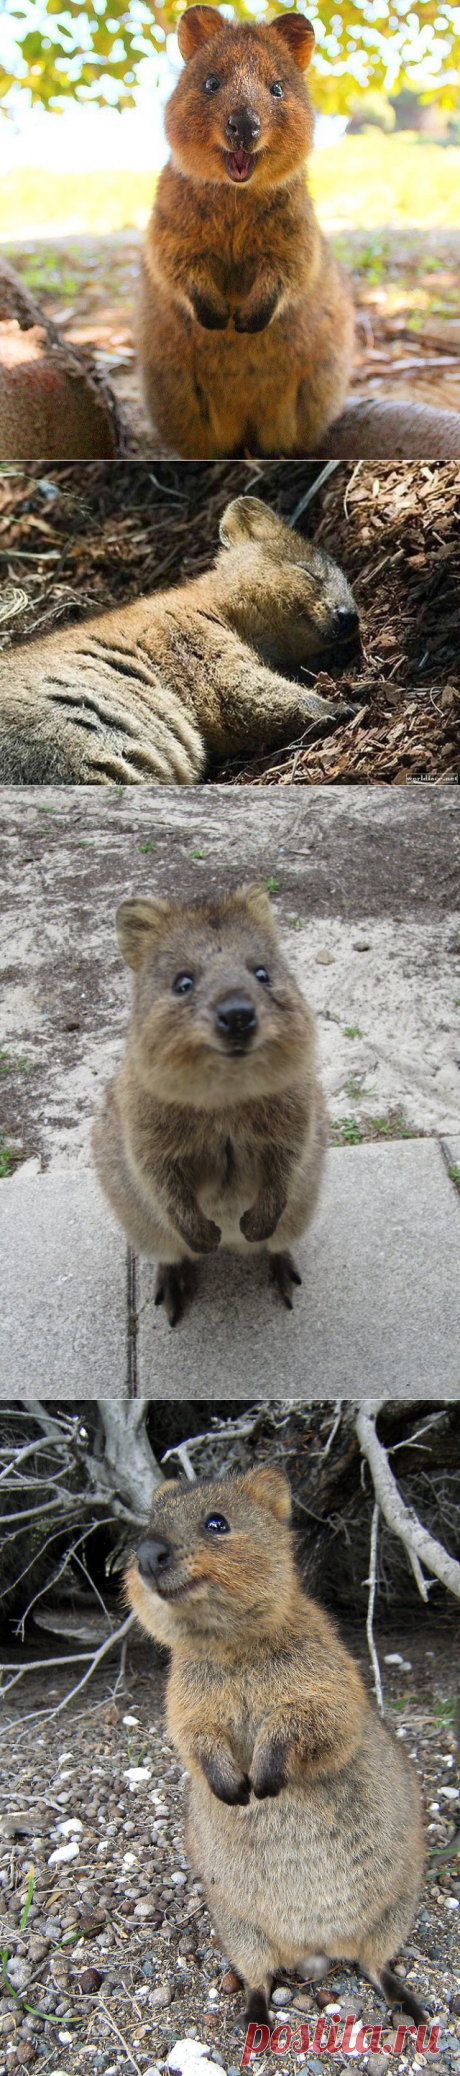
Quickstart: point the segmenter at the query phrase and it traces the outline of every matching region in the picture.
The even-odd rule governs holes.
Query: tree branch
[[[460,1599],[460,1563],[449,1555],[445,1548],[424,1527],[414,1509],[406,1507],[390,1467],[387,1453],[377,1436],[375,1423],[382,1402],[365,1401],[355,1409],[355,1429],[363,1456],[367,1459],[371,1473],[376,1498],[387,1523],[404,1545],[422,1598],[426,1601],[428,1597],[428,1587],[421,1568],[421,1563],[452,1592]]]

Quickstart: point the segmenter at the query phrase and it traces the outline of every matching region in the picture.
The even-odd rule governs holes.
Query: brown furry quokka
[[[168,103],[165,128],[172,155],[159,179],[144,250],[138,324],[138,348],[147,404],[156,429],[170,450],[187,458],[253,453],[290,456],[314,453],[347,396],[353,349],[353,310],[348,286],[320,230],[306,182],[305,162],[312,148],[314,119],[305,77],[316,39],[310,23],[302,14],[282,13],[267,25],[229,25],[213,6],[193,5],[181,17],[177,36],[186,67]]]
[[[126,1575],[127,1597],[143,1628],[172,1652],[167,1697],[167,1727],[188,1773],[187,1845],[223,1949],[244,1980],[248,2018],[267,2023],[267,2002],[275,1974],[296,1969],[307,1980],[320,1980],[334,1958],[356,1962],[387,1999],[420,2021],[425,2014],[389,1963],[411,1929],[419,1896],[423,1854],[417,1773],[368,1700],[358,1668],[343,1645],[329,1617],[303,1593],[295,1562],[290,1522],[290,1492],[285,1476],[269,1464],[247,1474],[189,1485],[167,1483],[156,1498],[151,1520]]]
[[[108,1088],[93,1131],[93,1151],[100,1182],[134,1249],[158,1260],[156,1303],[164,1301],[171,1326],[179,1319],[190,1283],[190,1262],[223,1246],[247,1254],[268,1250],[271,1278],[290,1309],[293,1283],[301,1281],[288,1250],[312,1218],[319,1190],[326,1137],[324,1105],[315,1074],[315,1023],[281,952],[267,895],[256,887],[244,887],[221,900],[189,905],[137,899],[123,901],[116,918],[120,950],[135,973],[134,1000],[125,1061]]]
[[[220,548],[210,572],[33,643],[22,644],[0,657],[0,784],[198,783],[212,759],[298,738],[311,726],[321,731],[350,716],[353,709],[283,675],[306,666],[310,673],[327,651],[347,662],[359,639],[359,619],[354,597],[343,573],[328,555],[293,530],[257,498],[240,497],[227,506],[220,523]]]

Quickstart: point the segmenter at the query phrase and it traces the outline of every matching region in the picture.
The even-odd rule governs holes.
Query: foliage
[[[122,108],[133,105],[140,72],[146,75],[146,62],[165,52],[168,39],[174,34],[182,8],[179,0],[130,0],[70,0],[9,0],[8,12],[17,46],[17,61],[0,71],[0,101],[8,97],[13,86],[23,88],[32,100],[49,109],[61,106],[67,97]],[[315,1],[310,11],[318,41],[312,75],[315,104],[328,112],[347,111],[358,89],[396,92],[407,86],[452,108],[457,101],[460,43],[457,8],[446,0],[414,0],[409,12],[403,0],[344,0],[339,13],[335,0],[323,0],[319,15]],[[239,20],[253,20],[255,8],[245,0],[233,0],[225,12]],[[261,0],[257,10],[259,20],[270,13],[269,0]]]

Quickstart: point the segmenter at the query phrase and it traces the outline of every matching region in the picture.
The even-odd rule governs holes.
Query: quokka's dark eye
[[[224,1516],[216,1512],[214,1512],[207,1517],[205,1525],[207,1531],[211,1533],[221,1535],[230,1532],[230,1525],[227,1521]]]
[[[255,970],[255,977],[261,984],[268,985],[269,983],[269,976],[266,970],[262,965]]]
[[[271,95],[275,98],[284,98],[284,90],[281,82],[275,81],[270,88]]]
[[[181,996],[185,996],[193,989],[194,983],[193,976],[188,972],[182,972],[177,975],[173,983],[173,992]]]
[[[217,75],[211,73],[207,77],[204,83],[204,90],[207,95],[211,95],[215,93],[219,90],[221,82]]]

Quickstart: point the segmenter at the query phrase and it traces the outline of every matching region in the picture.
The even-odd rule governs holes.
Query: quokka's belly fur
[[[362,1945],[363,1927],[374,1924],[390,1899],[401,1898],[400,1935],[403,1939],[413,1920],[420,1882],[420,1851],[415,1837],[410,1886],[407,1868],[407,1835],[401,1835],[401,1825],[375,1810],[371,1828],[354,1762],[331,1781],[313,1782],[301,1803],[299,1788],[285,1788],[274,1803],[270,1798],[236,1810],[216,1801],[207,1785],[194,1777],[189,1791],[188,1838],[190,1854],[204,1881],[211,1911],[227,1915],[230,1896],[232,1916],[258,1925],[288,1965],[314,1949],[355,1959]]]

